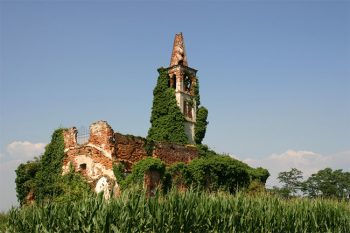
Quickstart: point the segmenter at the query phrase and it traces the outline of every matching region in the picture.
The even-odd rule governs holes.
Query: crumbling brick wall
[[[63,131],[63,135],[64,139],[65,149],[66,149],[77,146],[77,135],[78,131],[77,131],[76,127],[71,127],[73,128],[66,129]]]
[[[171,143],[167,143],[163,142],[164,143],[157,143],[155,144],[155,148],[153,149],[153,153],[152,157],[159,158],[167,164],[165,165],[170,165],[179,162],[189,163],[192,160],[198,157],[198,151],[195,147],[190,145],[186,146]]]
[[[128,171],[132,171],[131,170],[132,165],[148,156],[146,151],[144,148],[145,142],[146,142],[144,138],[140,137],[136,137],[131,135],[123,135],[119,133],[115,133],[114,136],[114,142],[115,140],[113,159],[114,159],[123,163]]]
[[[147,140],[141,137],[137,137],[130,135],[123,135],[119,133],[114,133],[113,129],[104,121],[98,121],[90,125],[90,137],[88,143],[82,144],[77,144],[77,135],[78,131],[75,127],[64,130],[63,132],[65,147],[65,157],[63,163],[63,174],[68,173],[70,165],[73,165],[74,170],[85,176],[90,184],[97,190],[105,189],[105,193],[111,193],[112,188],[117,190],[118,186],[117,182],[113,188],[112,185],[116,180],[113,171],[113,163],[121,162],[125,165],[128,172],[131,172],[133,165],[139,161],[149,156],[156,158],[160,158],[166,165],[170,165],[179,162],[187,163],[198,157],[198,150],[193,146],[186,146],[170,143],[155,143],[151,155],[147,154],[145,147]],[[150,173],[145,175],[145,182],[147,190],[153,190],[158,183],[156,178],[156,174]]]
[[[141,137],[137,137],[130,135],[123,135],[119,133],[114,133],[115,143],[115,147],[114,151],[113,158],[117,161],[123,162],[126,166],[127,170],[131,170],[132,165],[141,160],[149,156],[146,151],[145,147],[146,139]],[[160,142],[154,144],[154,147],[151,156],[155,158],[159,158],[164,161],[166,165],[171,165],[177,162],[181,162],[188,163],[192,160],[198,157],[198,152],[195,147],[190,145],[186,146],[172,143]]]
[[[100,148],[107,153],[108,157],[112,158],[111,154],[112,155],[114,148],[114,132],[110,125],[105,121],[98,121],[90,125],[90,131],[89,144],[96,146]]]

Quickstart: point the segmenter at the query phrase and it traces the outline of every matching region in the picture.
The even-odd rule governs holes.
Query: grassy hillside
[[[7,228],[8,232],[138,232],[265,232],[350,232],[350,207],[349,202],[323,199],[305,199],[299,198],[290,200],[286,200],[266,194],[260,194],[256,196],[250,196],[241,192],[234,196],[226,193],[211,193],[190,191],[182,193],[172,191],[166,195],[160,195],[148,200],[142,192],[135,190],[126,190],[119,199],[105,201],[101,198],[88,197],[76,202],[46,204],[42,206],[32,206],[19,209],[12,209],[9,213]]]

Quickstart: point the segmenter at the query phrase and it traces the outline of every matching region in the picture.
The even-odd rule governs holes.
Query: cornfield
[[[120,232],[124,233],[139,232],[198,232],[202,233],[211,232],[305,232],[332,232],[346,233],[350,232],[350,203],[345,201],[298,198],[290,200],[284,200],[274,196],[263,194],[256,196],[250,196],[240,192],[235,196],[223,193],[210,193],[192,191],[182,192],[172,191],[165,195],[158,195],[148,199],[143,192],[130,190],[123,193],[121,197],[107,201],[100,197],[88,197],[75,203],[49,203],[41,206],[35,205],[19,209],[10,209],[5,232]]]

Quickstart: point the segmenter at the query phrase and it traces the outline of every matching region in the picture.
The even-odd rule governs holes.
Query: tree
[[[279,180],[279,182],[283,184],[281,191],[282,196],[286,197],[295,196],[300,189],[301,191],[302,186],[302,182],[303,176],[301,171],[295,168],[293,168],[289,171],[284,172],[280,172],[277,179]]]
[[[184,144],[188,144],[188,139],[185,133],[185,129],[184,125],[185,119],[180,109],[177,104],[175,96],[175,92],[172,88],[168,87],[168,83],[169,77],[166,69],[162,68],[158,70],[159,74],[157,84],[153,92],[154,97],[150,122],[151,122],[151,128],[149,129],[147,139],[155,141],[166,141]]]
[[[314,174],[313,174],[305,181],[303,189],[304,193],[312,197],[318,197],[339,198],[349,198],[350,194],[350,172],[343,172],[341,169],[333,171],[331,168],[326,168],[321,170]]]

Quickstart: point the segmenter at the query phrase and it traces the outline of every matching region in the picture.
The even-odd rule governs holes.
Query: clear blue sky
[[[256,158],[289,150],[305,150],[323,154],[329,154],[350,150],[350,1],[244,1],[222,2],[181,1],[176,3],[150,2],[89,1],[1,1],[0,100],[0,151],[6,155],[6,146],[13,141],[48,142],[53,131],[57,127],[86,126],[99,119],[107,120],[115,130],[124,133],[146,136],[148,128],[152,101],[152,91],[156,82],[158,67],[169,65],[174,34],[183,31],[189,65],[198,70],[202,102],[209,110],[209,125],[205,142],[218,151]]]

